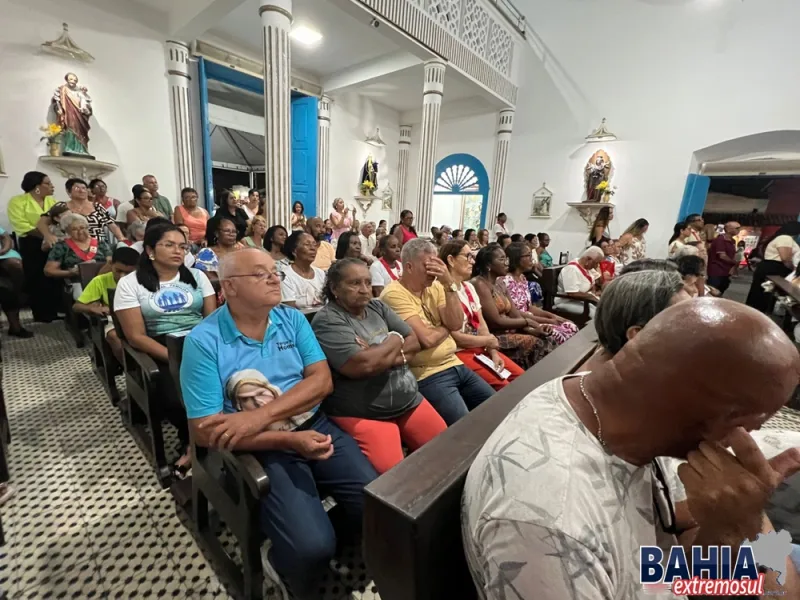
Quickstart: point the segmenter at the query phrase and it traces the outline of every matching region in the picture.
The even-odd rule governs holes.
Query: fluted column
[[[446,65],[442,60],[434,59],[425,62],[425,70],[423,94],[423,104],[418,172],[418,196],[416,221],[416,230],[423,232],[428,232],[431,224],[435,161],[438,138],[440,113],[443,96],[444,80]]]
[[[490,196],[487,214],[487,226],[491,226],[502,209],[504,186],[509,155],[509,149],[515,112],[512,108],[500,112],[498,116],[498,124],[496,134],[493,168],[490,184]]]
[[[166,45],[171,123],[176,156],[177,170],[177,178],[180,189],[187,187],[194,187],[194,151],[192,113],[190,100],[191,88],[191,78],[189,72],[189,49],[187,45],[181,42],[167,40]]]
[[[292,20],[292,0],[262,0],[259,11],[262,23],[264,67],[265,141],[266,191],[266,217],[269,225],[282,225],[290,230],[291,194],[290,70],[291,66],[291,46],[289,37]]]
[[[319,99],[318,106],[318,145],[317,168],[317,210],[316,214],[320,216],[324,215],[327,207],[328,200],[329,178],[330,131],[331,105],[331,100],[328,96],[324,95]]]
[[[407,189],[408,168],[411,142],[412,125],[400,125],[400,132],[397,177],[397,185],[396,200],[393,207],[394,212],[398,215],[401,210],[409,208],[406,197]]]

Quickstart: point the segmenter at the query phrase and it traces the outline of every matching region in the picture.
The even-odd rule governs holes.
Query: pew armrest
[[[134,348],[127,342],[123,342],[123,345],[126,356],[131,358],[136,364],[148,381],[152,381],[157,376],[159,369],[154,360],[149,355]]]
[[[261,464],[252,454],[246,453],[239,453],[235,454],[229,451],[219,450],[212,450],[219,454],[227,470],[232,473],[237,480],[245,484],[255,498],[260,498],[266,495],[269,491],[269,479]]]

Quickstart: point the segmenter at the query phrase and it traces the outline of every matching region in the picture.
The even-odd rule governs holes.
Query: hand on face
[[[429,277],[435,277],[443,286],[448,287],[453,283],[450,273],[443,261],[437,257],[432,257],[426,264],[426,271]]]
[[[770,460],[766,459],[751,436],[742,428],[737,428],[726,439],[734,453],[728,452],[721,444],[714,442],[702,442],[698,449],[690,452],[685,463],[678,468],[678,474],[686,489],[688,506],[692,516],[701,528],[708,529],[728,543],[739,543],[745,539],[753,539],[761,529],[762,514],[769,499],[777,487],[788,477],[800,470],[800,449],[794,448],[788,450]]]

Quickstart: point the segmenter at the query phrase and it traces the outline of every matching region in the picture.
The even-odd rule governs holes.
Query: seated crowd
[[[198,206],[197,191],[184,188],[174,209],[151,174],[133,189],[130,203],[107,198],[103,181],[68,180],[69,203],[56,204],[48,176],[32,171],[23,180],[23,194],[11,200],[8,214],[18,238],[21,258],[3,238],[0,265],[18,289],[27,284],[35,320],[48,321],[57,317],[59,294],[41,295],[67,283],[74,300],[73,311],[107,319],[104,331],[112,352],[120,361],[124,342],[153,359],[159,370],[161,410],[179,433],[177,476],[185,476],[191,467],[191,445],[251,452],[269,477],[270,492],[260,500],[260,527],[272,543],[267,562],[296,598],[314,598],[337,545],[337,533],[321,502],[319,488],[332,496],[346,517],[348,534],[359,535],[364,509],[364,487],[476,408],[579,332],[571,318],[589,310],[601,344],[584,373],[551,382],[531,393],[496,431],[471,469],[464,497],[466,550],[475,583],[486,597],[506,597],[501,564],[514,564],[519,574],[514,597],[570,598],[631,597],[633,544],[652,543],[652,478],[662,471],[657,456],[686,457],[713,418],[712,410],[676,443],[654,433],[647,447],[629,447],[627,434],[640,423],[639,389],[613,375],[620,372],[661,398],[674,389],[675,369],[664,367],[683,347],[664,323],[680,318],[687,336],[709,305],[687,302],[695,296],[724,292],[724,275],[712,275],[712,264],[724,265],[738,224],[728,224],[724,241],[698,252],[693,217],[677,227],[667,261],[646,258],[647,220],[637,219],[617,241],[595,227],[590,246],[560,269],[553,312],[541,308],[543,270],[553,267],[548,234],[511,235],[501,213],[490,241],[488,230],[434,228],[431,240],[417,236],[412,211],[404,210],[397,225],[359,223],[338,198],[329,220],[305,216],[302,203],[293,203],[290,229],[268,222],[257,190],[240,200],[228,190],[219,194],[220,207],[213,216]],[[795,353],[778,374],[772,365],[759,365],[772,379],[774,395],[713,424],[726,435],[733,432],[737,454],[748,442],[736,426],[754,427],[776,411],[798,369]],[[677,494],[671,525],[686,529],[708,516],[689,512],[684,498],[694,498],[704,481],[681,472],[686,488]],[[513,444],[540,449],[545,460],[503,477],[486,476],[503,457],[515,464]],[[187,331],[178,383],[170,373],[166,335]],[[769,346],[763,323],[746,312],[738,328]],[[76,265],[91,261],[103,264],[95,278],[82,290]],[[0,295],[13,335],[31,335],[10,317],[20,305]],[[675,470],[663,465],[670,487],[677,489]],[[679,423],[665,409],[654,422]],[[548,459],[555,454],[575,457],[571,463]],[[742,310],[717,301],[734,318]],[[622,492],[627,516],[616,515]],[[775,256],[785,259],[785,246],[776,244]],[[722,344],[731,334],[712,331]],[[580,576],[566,576],[584,562]],[[120,332],[108,318],[113,310]],[[728,464],[713,447],[713,458]]]

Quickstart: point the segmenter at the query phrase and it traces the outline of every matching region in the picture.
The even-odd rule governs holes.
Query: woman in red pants
[[[467,281],[471,276],[475,258],[468,243],[463,240],[454,240],[444,244],[439,253],[439,257],[447,266],[453,280],[458,288],[458,294],[464,313],[464,318],[461,330],[450,332],[459,348],[457,355],[465,365],[490,384],[493,389],[500,390],[523,373],[523,369],[499,351],[498,339],[490,333],[483,316],[479,297],[474,287]]]
[[[421,348],[411,328],[381,300],[373,298],[371,276],[366,263],[359,259],[345,258],[334,263],[328,271],[324,292],[328,302],[314,317],[312,327],[330,365],[333,379],[333,392],[323,403],[322,409],[340,427],[354,438],[365,455],[379,473],[387,471],[403,459],[403,444],[412,452],[446,429],[445,421],[418,391],[417,382],[407,364]]]

